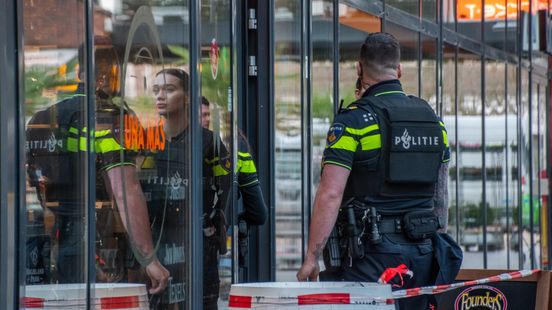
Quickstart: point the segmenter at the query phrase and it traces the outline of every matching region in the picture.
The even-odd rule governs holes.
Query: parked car
[[[461,237],[461,244],[465,247],[465,251],[482,251],[484,246],[483,241],[483,232],[473,231],[465,231]],[[499,232],[491,231],[487,233],[487,249],[490,251],[495,251],[499,250],[504,249],[504,241],[503,234]]]

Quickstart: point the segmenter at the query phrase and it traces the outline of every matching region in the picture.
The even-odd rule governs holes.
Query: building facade
[[[370,32],[387,31],[401,42],[404,90],[427,100],[446,124],[451,148],[448,231],[464,249],[463,268],[500,269],[550,268],[549,236],[550,76],[551,29],[549,0],[516,1],[464,0],[420,1],[295,0],[245,1],[221,0],[116,0],[110,1],[52,0],[36,1],[0,0],[0,23],[6,31],[0,32],[0,120],[1,175],[0,246],[0,297],[9,309],[27,307],[37,287],[55,284],[60,295],[66,283],[83,283],[77,297],[86,305],[94,304],[95,283],[133,283],[149,285],[135,248],[144,232],[162,264],[169,267],[172,277],[165,303],[181,303],[192,309],[201,309],[206,272],[197,272],[210,264],[205,233],[205,203],[214,203],[212,187],[223,189],[217,178],[206,178],[206,161],[224,170],[235,185],[239,154],[238,128],[247,135],[268,210],[268,221],[260,227],[250,227],[245,267],[239,265],[237,214],[243,211],[237,186],[225,187],[217,197],[226,217],[226,253],[218,257],[219,307],[226,307],[230,283],[264,281],[294,281],[306,249],[309,217],[320,174],[320,163],[328,129],[341,102],[346,106],[353,102],[356,77],[355,65],[363,38]],[[158,100],[159,89],[169,92],[168,80],[158,80],[158,72],[168,68],[177,68],[189,73],[181,85],[186,99],[181,113],[180,152],[170,153],[170,113],[161,112],[166,106]],[[72,260],[81,267],[69,281],[63,277],[64,241],[70,235]],[[59,121],[62,102],[72,102],[80,127],[72,129]],[[140,212],[133,198],[142,197],[150,229],[133,228],[132,219]],[[211,120],[206,135],[200,127],[201,95],[210,101]],[[167,153],[166,161],[183,169],[161,174],[159,155]],[[77,228],[64,235],[64,209],[79,219],[71,222]],[[105,149],[103,133],[109,133],[125,149]],[[111,179],[115,166],[134,167]],[[129,186],[134,175],[142,190],[137,194]],[[210,141],[211,158],[204,156],[205,141]],[[71,145],[64,134],[76,134]],[[179,238],[166,240],[163,231]],[[110,153],[108,169],[102,156]]]

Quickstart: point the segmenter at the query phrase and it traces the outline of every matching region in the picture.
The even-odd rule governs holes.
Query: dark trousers
[[[401,235],[383,235],[382,242],[376,245],[365,245],[365,255],[363,259],[353,260],[351,268],[349,265],[350,261],[346,258],[341,269],[340,276],[344,281],[354,281],[377,282],[383,271],[388,268],[394,268],[404,263],[413,273],[413,277],[403,276],[404,282],[402,287],[392,289],[404,289],[432,285],[435,279],[433,247],[430,240],[418,243],[413,243]],[[398,301],[398,309],[417,309],[421,310],[430,309],[430,302],[434,305],[433,296],[423,296],[403,299]],[[389,283],[401,285],[399,276],[397,276]]]

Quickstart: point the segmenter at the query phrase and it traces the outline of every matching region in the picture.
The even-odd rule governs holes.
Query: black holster
[[[238,257],[239,267],[245,267],[246,265],[246,259],[248,252],[248,227],[247,223],[244,219],[240,219],[238,223]]]

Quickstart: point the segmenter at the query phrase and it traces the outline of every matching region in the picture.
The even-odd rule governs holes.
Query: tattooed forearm
[[[313,252],[313,254],[317,260],[320,256],[321,256],[325,245],[328,239],[328,237],[325,237],[322,241],[322,242],[317,244]]]

